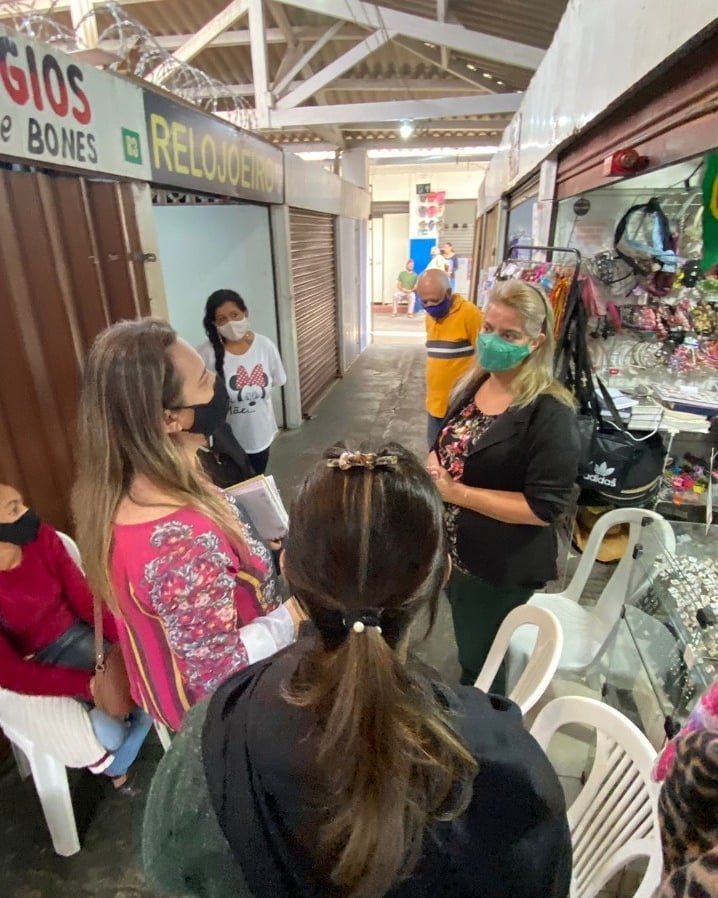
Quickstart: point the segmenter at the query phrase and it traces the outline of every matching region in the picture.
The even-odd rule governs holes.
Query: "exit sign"
[[[431,191],[431,184],[416,184],[416,194],[422,196],[429,194]]]

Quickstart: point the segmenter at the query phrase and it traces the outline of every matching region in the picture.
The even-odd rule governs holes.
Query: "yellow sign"
[[[187,108],[151,91],[145,91],[145,108],[153,181],[160,184],[269,203],[283,203],[283,156],[281,150],[212,116]]]

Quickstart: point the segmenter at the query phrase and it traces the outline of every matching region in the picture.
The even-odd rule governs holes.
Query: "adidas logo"
[[[608,487],[616,487],[616,479],[609,476],[614,473],[615,468],[611,467],[604,461],[598,464],[594,464],[594,470],[593,474],[585,474],[582,478],[586,481]]]

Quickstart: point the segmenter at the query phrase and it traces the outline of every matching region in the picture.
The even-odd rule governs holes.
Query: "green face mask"
[[[530,346],[523,344],[515,344],[507,341],[495,334],[480,333],[477,345],[480,365],[485,370],[491,372],[501,372],[513,369],[530,354]]]

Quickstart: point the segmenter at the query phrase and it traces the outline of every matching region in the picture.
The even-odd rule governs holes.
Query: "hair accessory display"
[[[354,467],[362,467],[368,470],[373,470],[377,467],[396,467],[398,464],[398,456],[393,455],[379,456],[375,453],[366,453],[349,451],[345,451],[340,454],[338,458],[332,458],[327,460],[327,467],[338,467],[341,471],[346,471]]]
[[[383,632],[380,624],[380,613],[370,610],[366,610],[351,614],[344,615],[343,623],[347,631],[352,631],[356,633],[363,633],[367,627],[376,627],[380,635]]]

